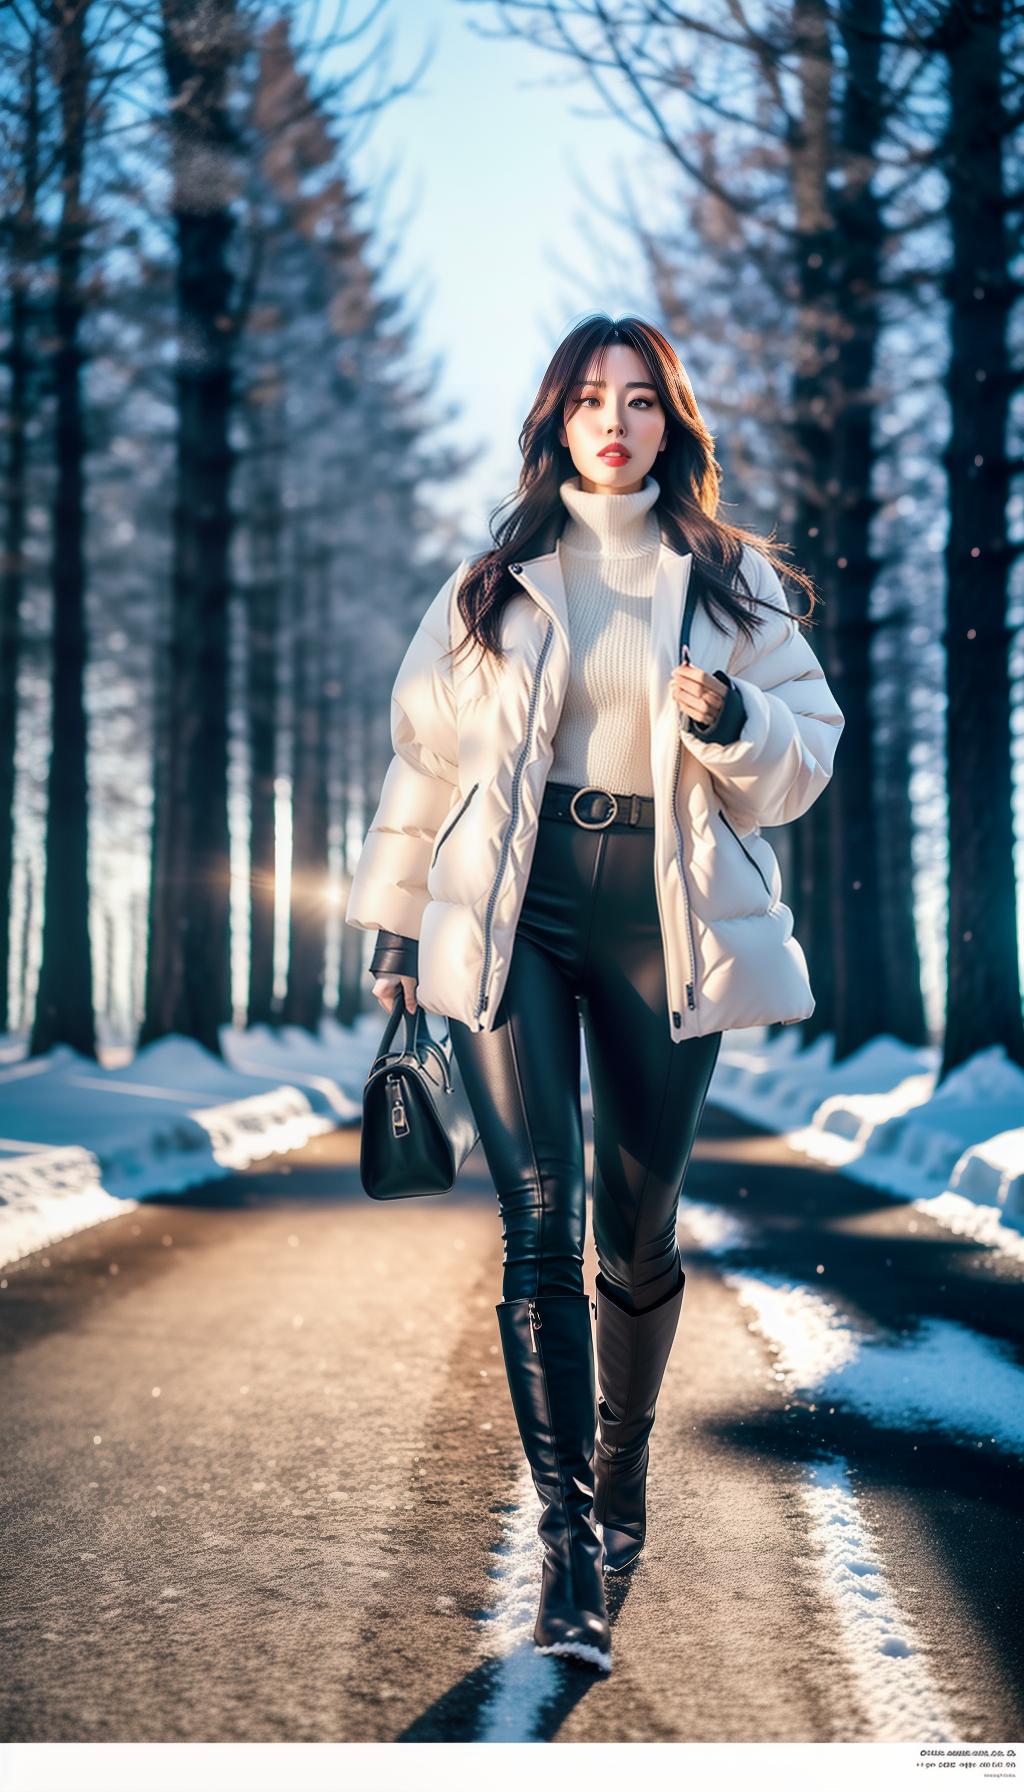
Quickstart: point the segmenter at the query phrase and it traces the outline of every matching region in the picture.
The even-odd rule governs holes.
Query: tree
[[[11,889],[14,858],[15,760],[27,528],[29,430],[32,405],[34,360],[32,287],[39,228],[41,33],[38,19],[32,21],[23,53],[12,59],[14,76],[11,108],[18,123],[14,135],[14,165],[9,172],[9,202],[2,222],[10,280],[8,327],[4,359],[7,376],[3,538],[0,565],[0,1032],[7,1031],[10,968]]]
[[[234,0],[211,0],[199,10],[185,0],[161,0],[162,43],[169,101],[177,300],[176,457],[166,759],[156,773],[146,1008],[141,1042],[179,1031],[219,1055],[219,1027],[230,1019],[229,958],[229,836],[227,802],[228,632],[230,582],[233,371],[236,329],[230,259],[236,179],[233,132],[228,113],[229,81],[242,46]]]
[[[1024,115],[1007,107],[1004,49],[1005,0],[960,0],[943,11],[936,33],[948,69],[948,121],[941,153],[948,183],[951,248],[947,290],[950,318],[950,352],[946,386],[949,404],[947,582],[947,765],[950,849],[947,1016],[942,1064],[943,1076],[978,1050],[997,1042],[1017,1063],[1024,1064],[1013,847],[1007,606],[1009,565],[1022,548],[1007,538],[1011,467],[1008,452],[1010,398],[1024,380],[1009,364],[1009,313],[1023,286],[1012,277],[1007,221],[1010,206],[1003,169],[1007,140]]]
[[[87,649],[85,605],[84,514],[85,443],[81,330],[83,314],[82,271],[86,227],[83,185],[90,78],[86,32],[91,0],[55,0],[51,17],[60,120],[61,194],[55,246],[54,345],[51,364],[55,394],[55,490],[51,535],[53,608],[51,747],[47,799],[43,950],[30,1052],[39,1055],[62,1043],[91,1058],[96,1054],[89,916],[87,741],[84,689]]]

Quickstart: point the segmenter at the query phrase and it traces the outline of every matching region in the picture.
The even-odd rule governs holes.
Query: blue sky
[[[645,146],[626,124],[609,117],[594,92],[563,61],[510,37],[484,39],[470,22],[495,30],[496,8],[450,0],[392,0],[387,15],[395,26],[392,81],[409,74],[429,43],[434,42],[434,57],[413,94],[395,101],[379,116],[355,159],[355,176],[372,191],[394,170],[383,214],[389,236],[405,223],[398,259],[387,267],[387,289],[426,293],[418,345],[424,360],[444,359],[437,395],[439,421],[448,402],[463,410],[441,439],[480,447],[469,472],[449,484],[439,472],[438,508],[461,519],[470,541],[487,540],[487,513],[515,483],[518,467],[517,435],[547,360],[564,331],[587,310],[646,308],[641,262],[629,237],[614,225],[610,214],[621,209],[621,182],[627,175],[635,192]]]

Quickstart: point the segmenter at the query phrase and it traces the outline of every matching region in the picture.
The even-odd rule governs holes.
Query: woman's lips
[[[604,460],[606,464],[615,465],[621,465],[630,459],[629,452],[621,448],[610,448],[601,452],[598,457]]]

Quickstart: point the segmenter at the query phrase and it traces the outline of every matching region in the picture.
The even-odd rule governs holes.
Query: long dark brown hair
[[[775,541],[717,518],[722,467],[715,459],[713,438],[699,410],[688,375],[671,344],[653,325],[633,316],[615,319],[595,312],[568,332],[551,358],[518,439],[523,462],[512,510],[496,523],[504,504],[499,504],[488,519],[494,546],[474,561],[462,581],[457,599],[467,634],[459,649],[473,641],[500,660],[503,656],[500,638],[502,606],[523,590],[508,570],[510,564],[530,558],[559,516],[566,519],[559,486],[576,471],[569,449],[559,442],[559,428],[580,406],[579,390],[597,356],[599,378],[608,346],[618,343],[633,347],[645,363],[665,413],[668,439],[652,470],[661,489],[656,510],[677,553],[694,555],[691,576],[697,578],[697,597],[713,616],[727,616],[750,641],[760,620],[753,606],[783,614],[778,605],[754,597],[740,568],[743,543],[754,547],[806,594],[810,608],[799,617],[805,623],[819,601],[809,575],[783,558]]]

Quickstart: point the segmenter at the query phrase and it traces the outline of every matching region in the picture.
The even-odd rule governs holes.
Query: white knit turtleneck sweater
[[[559,540],[559,555],[566,592],[571,654],[569,685],[555,738],[550,780],[577,786],[596,784],[618,793],[653,795],[647,687],[651,601],[660,543],[660,530],[654,507],[661,491],[658,482],[649,474],[640,492],[629,494],[584,493],[577,475],[561,483],[560,494],[570,516]]]

